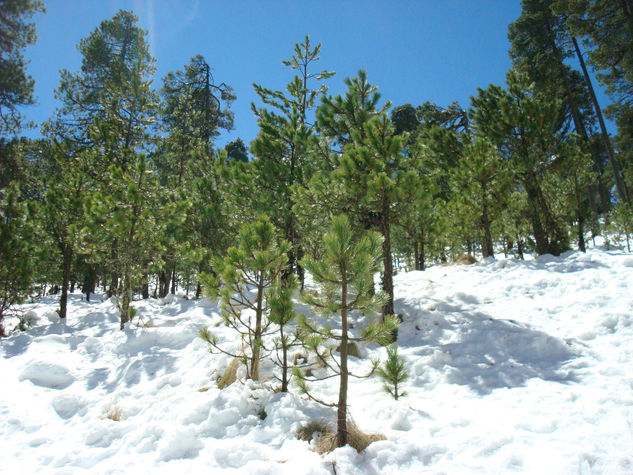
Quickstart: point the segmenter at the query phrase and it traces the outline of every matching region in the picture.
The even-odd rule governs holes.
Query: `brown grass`
[[[117,405],[111,406],[108,412],[105,416],[105,418],[118,422],[123,418],[123,412],[121,408]]]
[[[316,421],[315,420],[300,428],[297,435],[300,440],[311,441],[314,433],[319,433],[315,446],[315,451],[320,454],[328,453],[337,448],[337,436],[335,428],[330,425],[323,422]],[[354,422],[348,420],[347,427],[347,444],[359,452],[364,451],[371,443],[381,440],[387,440],[383,434],[377,433],[368,434],[361,431]]]
[[[313,437],[314,433],[325,434],[330,433],[332,430],[330,426],[325,422],[313,420],[307,424],[299,428],[297,432],[297,436],[300,440],[307,441],[311,441]]]
[[[240,363],[240,358],[234,358],[230,363],[226,369],[223,374],[218,380],[217,384],[219,389],[223,389],[233,384],[236,380],[236,376]]]
[[[467,254],[463,254],[454,261],[455,264],[464,265],[471,265],[478,262],[476,258],[471,255]]]

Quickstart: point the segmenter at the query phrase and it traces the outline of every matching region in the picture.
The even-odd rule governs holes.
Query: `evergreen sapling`
[[[400,390],[402,386],[408,379],[409,375],[405,368],[405,361],[398,353],[398,349],[397,345],[392,345],[387,348],[387,359],[383,365],[377,368],[377,373],[383,382],[383,389],[388,393],[396,400],[403,396],[407,396],[407,393]]]

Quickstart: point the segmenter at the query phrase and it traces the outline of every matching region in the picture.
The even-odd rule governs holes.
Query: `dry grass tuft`
[[[299,428],[297,432],[297,436],[300,440],[307,441],[311,441],[315,433],[321,434],[321,436],[332,432],[332,428],[324,422],[314,420]]]
[[[105,418],[118,422],[122,420],[123,418],[123,412],[121,408],[117,405],[112,405],[114,406],[111,406],[108,412],[105,416]]]
[[[217,383],[219,389],[223,389],[233,384],[236,380],[237,371],[241,362],[239,358],[234,358],[230,363],[223,374],[219,379]]]
[[[209,386],[206,386],[202,387],[196,390],[199,392],[207,392],[210,388]]]
[[[457,258],[454,263],[456,264],[463,265],[471,265],[478,262],[477,259],[473,256],[468,254],[464,254]]]
[[[299,439],[306,441],[311,441],[315,432],[319,434],[316,441],[315,447],[315,451],[320,454],[328,453],[337,448],[337,436],[335,428],[325,423],[317,421],[313,421],[300,428],[297,435]],[[347,444],[359,452],[362,452],[373,442],[386,439],[385,435],[377,433],[368,434],[361,431],[354,422],[349,421],[347,425]]]

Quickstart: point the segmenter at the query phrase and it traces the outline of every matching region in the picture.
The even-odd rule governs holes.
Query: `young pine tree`
[[[308,392],[307,383],[310,379],[299,371],[295,370],[300,390],[314,400],[328,406],[337,408],[337,446],[341,447],[347,444],[347,397],[349,376],[354,376],[348,369],[348,346],[350,342],[370,341],[385,344],[390,342],[392,332],[398,327],[397,318],[392,316],[386,317],[383,323],[374,323],[363,329],[359,337],[351,337],[349,333],[351,312],[356,311],[366,313],[379,310],[386,297],[381,293],[373,294],[373,278],[375,273],[380,271],[382,237],[377,232],[369,232],[360,239],[355,239],[352,228],[346,216],[340,216],[333,219],[330,230],[324,237],[324,256],[319,260],[308,258],[303,261],[305,268],[309,271],[320,288],[320,292],[317,296],[310,293],[304,294],[304,300],[324,316],[335,316],[340,318],[340,331],[333,331],[330,327],[321,328],[303,318],[300,322],[305,331],[305,344],[316,354],[318,359],[339,378],[339,397],[337,403],[327,403],[316,398]],[[322,350],[323,346],[329,342],[338,343],[340,353],[338,361],[326,359],[326,355],[333,355],[333,348]],[[374,362],[373,373],[378,363]]]
[[[377,374],[383,381],[383,388],[388,393],[396,400],[403,396],[406,396],[406,392],[401,391],[401,386],[408,380],[409,375],[405,368],[405,361],[398,353],[398,349],[396,345],[387,346],[387,359],[383,366],[377,368]]]
[[[208,275],[206,279],[207,293],[214,298],[218,294],[217,287],[221,285],[219,292],[225,325],[235,330],[240,336],[247,352],[245,356],[247,367],[247,377],[259,381],[260,360],[264,357],[262,353],[264,337],[269,336],[275,331],[271,329],[269,294],[287,263],[288,242],[283,241],[277,245],[274,227],[264,215],[259,220],[243,226],[240,230],[238,244],[229,248],[226,257],[217,263],[218,279]],[[237,358],[243,357],[221,346],[214,335],[207,329],[201,329],[200,337],[221,353]]]
[[[292,297],[298,285],[296,276],[291,275],[284,278],[277,279],[268,300],[270,303],[270,311],[269,320],[278,327],[279,333],[274,342],[274,349],[276,356],[273,361],[281,370],[281,392],[288,392],[289,370],[288,354],[291,348],[300,344],[299,335],[295,332],[290,334],[287,327],[296,319],[296,313]]]

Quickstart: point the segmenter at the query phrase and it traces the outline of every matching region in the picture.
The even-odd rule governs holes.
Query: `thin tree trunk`
[[[344,279],[342,285],[341,306],[342,332],[340,350],[340,375],[339,396],[337,408],[337,447],[344,447],[347,443],[347,402],[348,380],[348,367],[347,363],[348,349],[348,338],[347,334],[348,330],[347,313],[347,283]]]
[[[126,269],[123,278],[123,288],[121,294],[120,317],[120,330],[124,330],[127,322],[131,320],[131,312],[130,308],[131,302],[131,280],[129,274],[129,270]]]
[[[176,269],[175,264],[172,269],[171,286],[171,294],[176,294]]]
[[[484,258],[490,257],[494,257],[494,253],[490,225],[490,219],[488,211],[488,206],[486,201],[484,197],[483,203],[482,214],[481,222],[483,227],[483,231],[482,254]]]
[[[284,330],[284,325],[280,323],[280,339],[282,347],[282,383],[281,392],[288,392],[288,358],[287,356],[288,350],[283,330]]]
[[[262,334],[263,297],[264,289],[264,272],[260,272],[257,290],[256,324],[254,335],[252,353],[253,351],[252,357],[251,372],[250,377],[254,380],[259,380],[259,364]]]
[[[60,319],[66,320],[67,315],[67,305],[69,285],[70,278],[71,272],[72,256],[72,252],[66,248],[61,255],[63,255],[62,276],[62,280],[60,302],[59,315]]]
[[[625,183],[623,179],[621,170],[616,160],[611,142],[609,137],[607,131],[602,112],[597,99],[581,50],[575,37],[571,36],[576,55],[580,63],[584,78],[589,91],[592,103],[599,122],[602,140],[611,166],[613,171],[616,188],[621,200],[625,203],[629,205],[631,204],[629,193]]]

